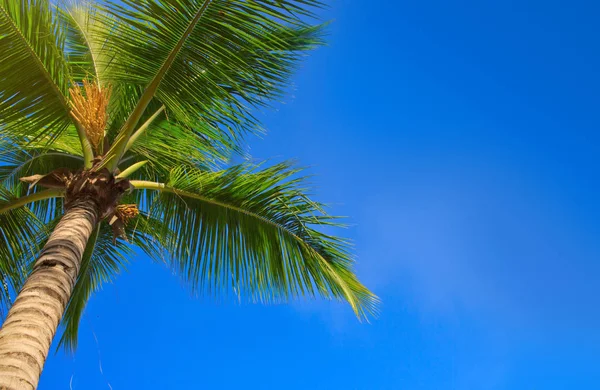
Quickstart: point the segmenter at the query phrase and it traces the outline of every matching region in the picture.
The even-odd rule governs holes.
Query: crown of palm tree
[[[103,4],[72,3],[54,9],[48,0],[0,0],[0,271],[4,277],[0,302],[5,308],[11,305],[11,294],[23,285],[33,261],[63,213],[65,191],[72,191],[74,180],[111,180],[121,190],[87,244],[77,281],[63,318],[62,345],[72,350],[76,345],[78,324],[89,296],[104,283],[112,280],[138,246],[153,259],[170,264],[198,292],[220,293],[229,292],[256,301],[280,301],[299,296],[322,296],[346,300],[361,319],[376,310],[377,298],[356,279],[347,241],[325,233],[329,226],[338,226],[337,218],[327,215],[322,204],[309,199],[302,171],[287,162],[270,166],[247,164],[225,167],[231,153],[239,153],[244,135],[262,131],[251,110],[281,96],[295,65],[305,52],[320,44],[322,27],[311,25],[312,10],[322,4],[312,0],[132,0]]]

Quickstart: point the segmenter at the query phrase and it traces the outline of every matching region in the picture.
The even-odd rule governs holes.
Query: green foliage
[[[39,236],[47,231],[46,226],[27,208],[20,207],[0,213],[0,224],[1,228],[0,235],[0,271],[2,275],[2,286],[0,290],[0,309],[3,313],[12,301],[11,292],[18,291],[26,278],[28,263],[34,258],[40,248]],[[9,191],[0,186],[0,210],[12,202],[16,201],[17,197]]]
[[[307,26],[296,14],[306,13],[306,8],[318,4],[312,1],[283,1],[276,7],[272,1],[188,0],[174,2],[125,0],[121,3],[108,3],[106,20],[117,20],[116,27],[106,38],[117,59],[124,58],[123,62],[115,61],[110,68],[111,76],[119,84],[140,86],[145,88],[120,131],[118,138],[110,152],[121,156],[123,144],[139,121],[144,110],[153,97],[165,106],[172,119],[194,130],[201,126],[201,134],[218,149],[235,149],[241,136],[246,132],[256,130],[257,124],[243,103],[262,104],[280,92],[301,52],[319,43],[319,28]]]
[[[34,136],[43,133],[57,136],[70,124],[68,103],[66,98],[68,90],[68,72],[64,54],[64,33],[58,21],[54,18],[48,0],[26,0],[20,1],[0,0],[0,114],[2,130],[21,135]]]
[[[213,146],[208,139],[203,137],[201,127],[191,128],[170,121],[165,118],[156,120],[149,127],[136,141],[129,152],[125,156],[123,167],[128,166],[137,161],[148,160],[154,172],[159,174],[158,180],[165,180],[170,170],[174,167],[182,165],[190,165],[205,169],[217,167],[221,161],[225,159],[225,154],[218,151]]]
[[[106,20],[103,24],[98,19],[98,9],[91,3],[70,2],[66,7],[58,9],[58,17],[66,35],[66,53],[71,79],[79,84],[85,79],[92,77],[101,86],[107,85],[106,68],[110,61],[110,51],[104,49],[106,41],[101,38],[101,32],[106,29],[110,29],[110,21]]]
[[[87,80],[112,89],[108,110],[107,144],[96,157],[116,175],[126,169],[137,189],[122,201],[137,204],[143,213],[126,226],[128,241],[115,241],[109,225],[103,221],[87,245],[78,278],[63,318],[60,345],[71,351],[76,347],[79,323],[90,296],[119,273],[137,248],[178,272],[197,293],[230,294],[260,302],[283,301],[302,296],[320,296],[348,301],[360,319],[376,312],[377,298],[353,275],[349,242],[325,233],[339,226],[338,219],[325,214],[323,205],[309,199],[304,178],[289,163],[265,167],[246,164],[222,169],[233,153],[241,153],[244,135],[263,131],[251,112],[281,97],[289,84],[289,78],[303,54],[321,43],[322,26],[313,24],[313,11],[322,4],[312,0],[128,0],[98,4],[72,2],[53,8],[48,0],[0,0],[0,217],[0,271],[4,277],[0,297],[0,308],[10,307],[13,292],[19,291],[38,253],[63,213],[62,191],[31,188],[18,180],[23,177],[48,173],[58,168],[81,169],[91,167],[93,155],[83,127],[70,115],[69,90]]]
[[[310,200],[306,194],[305,179],[296,175],[299,171],[286,164],[278,164],[265,169],[250,165],[237,166],[221,171],[209,172],[187,167],[172,169],[169,179],[160,192],[155,193],[156,183],[132,182],[137,188],[147,190],[140,203],[144,205],[149,215],[164,221],[160,229],[154,232],[158,237],[173,236],[165,244],[172,266],[199,291],[215,294],[234,290],[238,296],[247,296],[256,301],[284,301],[294,297],[319,295],[347,300],[359,317],[375,313],[377,299],[356,278],[351,270],[353,264],[346,241],[320,232],[316,226],[339,226],[337,219],[324,213],[322,204]]]

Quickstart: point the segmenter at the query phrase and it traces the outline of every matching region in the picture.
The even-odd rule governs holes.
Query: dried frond
[[[83,88],[76,86],[70,88],[70,94],[72,113],[73,117],[77,120],[84,129],[90,142],[97,153],[104,139],[104,133],[107,122],[107,108],[111,92],[111,88],[108,86],[101,88],[98,84],[83,80]]]

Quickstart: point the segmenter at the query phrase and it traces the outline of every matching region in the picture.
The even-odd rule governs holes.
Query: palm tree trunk
[[[36,388],[53,339],[69,299],[79,271],[82,257],[89,238],[97,223],[99,211],[98,205],[92,198],[73,201],[49,238],[34,266],[33,270],[11,308],[0,331],[0,389],[12,390],[32,389]]]

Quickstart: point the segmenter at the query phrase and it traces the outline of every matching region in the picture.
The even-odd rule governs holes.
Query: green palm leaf
[[[28,135],[37,135],[41,131],[58,134],[71,123],[68,115],[69,109],[66,98],[68,89],[68,75],[64,58],[64,34],[54,19],[48,2],[43,0],[28,0],[24,1],[0,0],[0,52],[3,56],[0,60],[0,116],[2,117],[3,131],[9,130]]]
[[[102,36],[99,32],[106,29],[110,29],[110,25],[104,24],[111,19],[97,17],[97,13],[102,12],[90,2],[70,2],[63,8],[58,9],[58,16],[67,36],[66,43],[67,62],[69,66],[71,76],[75,82],[80,83],[85,79],[91,78],[103,87],[107,82],[106,73],[106,66],[110,61],[110,50]]]
[[[143,191],[141,203],[145,205],[149,214],[164,221],[162,228],[156,235],[176,237],[166,241],[166,251],[170,256],[173,267],[192,283],[194,290],[215,293],[232,290],[241,296],[248,296],[254,301],[279,301],[305,295],[331,297],[347,300],[359,317],[375,313],[377,300],[356,278],[352,271],[352,261],[346,241],[315,230],[318,225],[337,226],[336,218],[324,214],[321,204],[312,201],[305,195],[303,178],[294,177],[300,170],[291,168],[288,164],[279,164],[262,170],[248,164],[217,172],[206,172],[191,168],[183,168],[172,170],[169,182],[163,184],[140,181],[132,181],[133,186]]]
[[[129,165],[133,162],[148,160],[153,172],[160,173],[159,180],[166,180],[171,169],[183,165],[191,165],[202,169],[215,168],[226,159],[228,154],[228,150],[219,150],[219,146],[212,144],[210,140],[203,136],[202,122],[193,128],[188,127],[183,124],[168,120],[157,120],[136,141],[129,152],[125,156],[122,165],[124,167]],[[152,177],[150,171],[146,171],[146,177]]]
[[[285,86],[285,82],[301,52],[317,44],[318,28],[308,27],[296,14],[318,3],[311,1],[287,1],[281,2],[259,1],[250,2],[225,0],[188,0],[176,2],[162,1],[136,1],[124,0],[122,5],[110,3],[106,12],[117,21],[116,28],[107,38],[116,55],[110,66],[111,77],[119,84],[134,85],[144,88],[135,107],[121,129],[118,138],[109,154],[120,157],[129,138],[153,98],[165,105],[170,116],[178,121],[193,127],[203,122],[203,135],[226,148],[235,148],[243,133],[257,130],[257,125],[244,103],[258,104],[275,95]]]
[[[1,133],[27,137],[31,140],[45,135],[51,142],[72,124],[68,99],[68,89],[71,81],[65,55],[65,34],[64,29],[51,10],[50,3],[46,0],[28,0],[24,1],[0,0],[0,52],[3,56],[0,60],[0,115],[2,119]],[[87,161],[91,161],[92,151],[83,129],[77,128],[82,150]]]
[[[0,186],[0,231],[0,272],[2,276],[2,288],[0,288],[0,309],[4,310],[9,308],[12,302],[11,293],[18,292],[28,274],[29,266],[37,255],[42,243],[41,237],[48,234],[48,228],[40,218],[27,208],[21,207],[30,201],[42,202],[46,199],[42,196],[38,197],[34,195],[28,198],[19,198],[12,192]],[[47,212],[51,207],[44,207]]]

